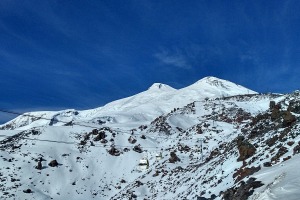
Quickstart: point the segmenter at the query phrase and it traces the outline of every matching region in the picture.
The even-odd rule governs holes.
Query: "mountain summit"
[[[36,118],[42,116],[46,116],[49,118],[58,118],[62,120],[72,121],[93,121],[110,119],[109,123],[143,123],[154,119],[160,115],[167,113],[176,108],[182,107],[195,101],[200,101],[206,98],[215,98],[246,94],[255,94],[257,93],[244,87],[233,83],[229,81],[210,76],[211,77],[206,77],[187,87],[177,90],[165,84],[159,83],[154,83],[148,90],[129,97],[111,102],[102,107],[84,111],[77,111],[74,116],[70,110],[55,112],[33,112],[28,115],[37,115]],[[20,116],[3,125],[8,127],[15,128],[33,123],[44,123],[48,124],[47,120],[44,121],[40,120],[38,122],[27,116]]]
[[[187,87],[177,90],[159,83],[136,95],[112,102],[102,107],[83,111],[77,111],[72,109],[55,112],[32,112],[18,117],[0,127],[0,154],[1,162],[0,181],[0,199],[71,199],[75,200],[88,199],[146,199],[150,200],[163,199],[209,199],[220,200],[243,199],[256,200],[299,199],[300,172],[296,170],[300,163],[300,95],[298,91],[288,94],[259,94],[231,82],[213,77],[207,77]]]
[[[155,83],[147,90],[156,91],[174,91],[177,90],[173,88],[168,85],[160,83]]]

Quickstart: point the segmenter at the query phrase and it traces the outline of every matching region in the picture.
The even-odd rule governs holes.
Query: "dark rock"
[[[63,125],[66,126],[73,126],[73,122],[71,121],[65,124]]]
[[[278,136],[275,136],[265,141],[266,144],[270,147],[274,145],[278,139]]]
[[[86,141],[82,140],[81,142],[80,140],[80,145],[85,145],[86,143]]]
[[[127,182],[123,179],[119,182],[124,183],[125,183]]]
[[[138,128],[142,131],[144,130],[147,129],[147,125],[142,125]]]
[[[233,174],[233,178],[237,177],[237,178],[235,182],[236,183],[241,180],[247,176],[252,175],[256,172],[258,172],[261,168],[259,165],[258,167],[254,167],[248,168],[247,167],[243,169],[244,168],[241,168],[236,172]]]
[[[245,141],[243,136],[239,136],[237,139],[237,143],[240,156],[238,159],[238,161],[241,161],[246,159],[254,155],[255,151],[256,151],[256,149],[253,145],[246,141]]]
[[[133,151],[140,153],[142,153],[143,152],[139,145],[135,145],[137,146],[134,146]]]
[[[27,189],[22,191],[25,193],[31,193],[31,189]]]
[[[278,108],[274,108],[271,114],[271,120],[274,121],[280,117],[280,112]]]
[[[180,161],[180,160],[175,153],[176,152],[171,152],[170,154],[171,158],[169,158],[169,162],[172,163],[176,163],[174,162]]]
[[[283,125],[286,126],[290,126],[292,123],[296,121],[296,117],[289,112],[290,111],[286,111],[283,115]]]
[[[226,190],[223,195],[223,199],[226,200],[247,200],[249,196],[251,196],[256,188],[260,187],[265,184],[259,181],[254,181],[257,179],[253,178],[250,178],[246,183],[243,181],[241,182],[239,187],[233,187]]]
[[[146,136],[144,135],[141,136],[142,139],[146,139]]]
[[[291,157],[292,156],[288,156],[284,158],[283,157],[283,161],[289,160]]]
[[[113,147],[111,147],[111,148],[108,152],[109,154],[115,156],[119,156],[120,155],[120,151],[119,151]]]
[[[136,181],[137,187],[138,187],[144,184],[140,181],[138,180]]]
[[[282,148],[281,146],[276,155],[271,158],[271,161],[274,161],[278,159],[283,155],[288,152],[288,149],[286,147],[282,146]]]
[[[294,112],[292,113],[300,114],[300,101],[295,101],[293,100],[289,102],[289,107],[288,105],[287,111]]]
[[[263,165],[265,167],[271,167],[272,166],[271,162],[264,162]]]
[[[296,142],[293,141],[291,141],[286,144],[290,146],[291,146]]]
[[[298,145],[294,147],[293,151],[293,155],[300,153],[300,145]]]
[[[242,143],[244,139],[244,136],[238,136],[237,139],[237,144],[239,147]]]
[[[39,161],[37,167],[36,165],[36,169],[41,170],[42,169],[42,165],[41,161]]]
[[[291,129],[292,128],[288,127],[284,129],[281,133],[279,137],[280,142],[281,141],[284,141],[288,139],[284,136],[288,135],[291,131]]]
[[[52,160],[48,165],[52,167],[57,167],[58,166],[58,162],[56,160]]]
[[[131,136],[128,138],[129,143],[133,144],[136,143],[137,140],[135,139]]]
[[[94,139],[94,141],[99,141],[105,138],[105,132],[103,131],[99,132],[98,134]],[[96,130],[96,129],[95,128],[95,130]]]
[[[270,110],[274,110],[273,109],[275,106],[275,101],[270,101],[269,106]]]
[[[93,135],[97,135],[98,134],[98,130],[97,129],[93,129],[92,132]]]

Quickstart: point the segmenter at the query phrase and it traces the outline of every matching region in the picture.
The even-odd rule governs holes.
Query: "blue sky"
[[[300,1],[223,1],[192,1],[154,1],[150,0],[108,1],[93,0],[87,1],[70,0],[58,1],[53,0],[33,1],[0,0],[0,63],[1,67],[0,84],[0,108],[21,112],[41,110],[58,110],[72,108],[80,110],[98,107],[112,101],[142,92],[156,82],[164,83],[178,89],[189,85],[206,76],[213,76],[231,81],[262,93],[269,92],[291,92],[299,88],[298,79],[300,72],[300,25]],[[14,117],[16,117],[0,113],[0,124]]]

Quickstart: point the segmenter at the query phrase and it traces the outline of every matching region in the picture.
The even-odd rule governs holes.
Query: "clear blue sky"
[[[181,1],[155,0],[111,1],[91,0],[87,1],[69,0],[58,1],[52,0],[0,0],[0,63],[1,67],[0,84],[0,108],[21,112],[41,110],[55,110],[74,108],[79,110],[99,107],[111,101],[130,96],[145,90],[155,82],[164,83],[178,89],[189,85],[206,76],[214,76],[240,84],[258,92],[290,92],[299,88],[298,78],[300,74],[300,1],[295,0],[273,1],[207,1],[201,0]],[[0,123],[15,117],[0,113]]]

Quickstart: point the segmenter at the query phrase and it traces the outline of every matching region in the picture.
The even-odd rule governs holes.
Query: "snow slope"
[[[45,125],[50,123],[49,120],[39,120],[40,117],[48,119],[59,120],[66,122],[74,121],[75,122],[81,122],[98,123],[100,119],[103,122],[119,124],[124,123],[146,123],[163,114],[170,112],[172,109],[182,107],[192,102],[202,100],[206,98],[211,98],[231,96],[242,94],[255,94],[257,93],[244,87],[233,83],[229,81],[220,79],[213,77],[205,77],[194,84],[190,86],[177,90],[167,85],[159,83],[155,83],[146,91],[140,93],[133,96],[111,102],[102,107],[94,109],[82,111],[69,110],[65,110],[57,112],[31,112],[12,120],[1,126],[0,129],[12,129],[25,126],[34,123],[31,127],[37,126],[37,124],[41,124]],[[33,122],[35,121],[40,121],[37,123]]]
[[[15,118],[13,130],[0,130],[0,157],[1,161],[0,172],[0,199],[153,199],[194,199],[201,197],[208,199],[283,199],[297,199],[300,176],[295,169],[299,164],[300,140],[299,128],[300,118],[300,93],[296,91],[290,94],[238,94],[246,89],[229,82],[211,77],[208,77],[186,88],[175,90],[165,85],[155,84],[148,90],[135,96],[110,103],[103,107],[86,111],[69,110],[57,112],[46,112],[34,113],[36,118],[24,117]],[[180,97],[188,103],[180,107],[171,107],[161,115],[155,115],[138,103],[144,101],[146,105],[167,107],[167,103],[163,104],[161,98],[165,96],[165,102],[174,102]],[[237,138],[243,138],[242,143],[255,149],[255,153],[240,161],[241,153]],[[140,108],[149,114],[149,119],[133,120],[126,123],[122,119],[134,116]],[[143,170],[138,168],[140,158],[148,158],[150,168]],[[254,179],[264,185],[242,188]],[[147,100],[146,96],[159,100],[159,105]],[[55,167],[48,166],[53,159],[59,164]],[[162,153],[162,160],[156,160],[156,153]],[[76,124],[64,124],[62,120],[76,122]],[[199,98],[195,101],[188,102],[198,94]],[[203,155],[199,154],[202,139]],[[101,119],[103,123],[90,123],[95,121]],[[287,120],[289,113],[296,118],[291,117]],[[41,169],[36,169],[40,161]],[[134,151],[139,147],[142,152]],[[108,114],[109,109],[114,115]],[[236,96],[229,95],[235,92]]]

